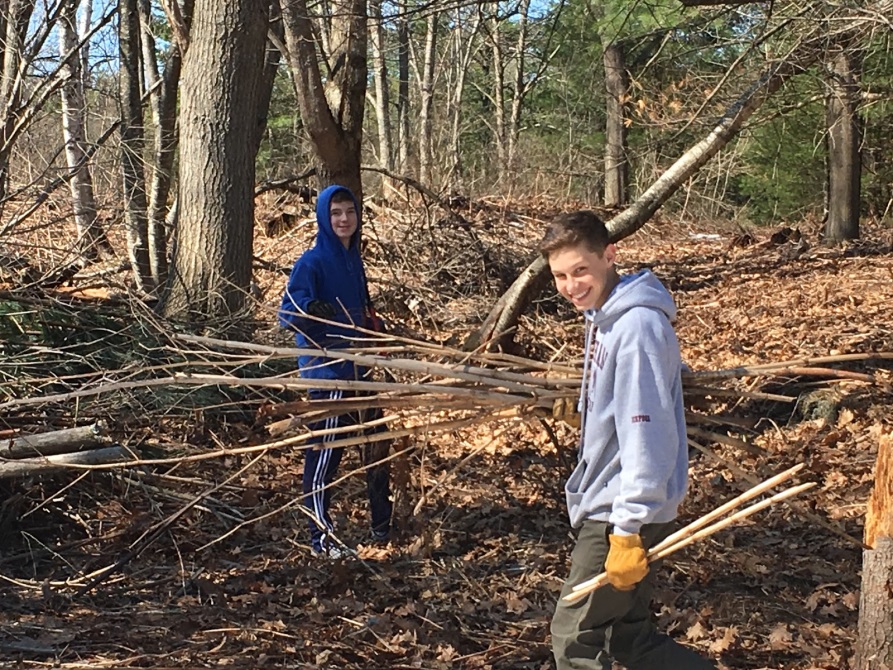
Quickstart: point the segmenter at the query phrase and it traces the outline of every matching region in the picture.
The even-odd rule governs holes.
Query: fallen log
[[[4,439],[0,444],[0,458],[9,459],[19,459],[33,457],[72,453],[99,448],[105,444],[106,427],[102,421],[90,425]]]
[[[49,474],[72,468],[79,468],[125,461],[132,458],[130,452],[119,446],[115,446],[74,453],[67,453],[40,457],[0,461],[0,479],[10,478],[34,474]]]

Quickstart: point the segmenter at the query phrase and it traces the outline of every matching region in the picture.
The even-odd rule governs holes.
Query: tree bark
[[[603,58],[605,74],[606,100],[605,188],[604,201],[606,207],[616,208],[627,205],[629,199],[629,174],[626,115],[626,101],[629,96],[629,78],[626,68],[624,48],[621,43],[615,41],[608,44],[604,49]]]
[[[385,40],[381,9],[381,0],[370,0],[370,7],[373,23],[373,27],[370,33],[370,39],[374,70],[375,96],[375,109],[377,122],[378,136],[379,166],[387,170],[393,170],[394,164],[393,158],[388,73],[385,56]]]
[[[0,463],[0,479],[37,474],[49,474],[72,469],[72,466],[87,466],[119,462],[130,460],[130,453],[123,448],[118,446],[75,453],[68,453],[43,457],[20,459]]]
[[[121,120],[120,134],[121,142],[121,165],[123,188],[125,226],[128,250],[134,280],[138,291],[145,296],[154,294],[156,286],[150,269],[146,189],[143,154],[145,145],[140,84],[140,25],[137,0],[119,0],[119,35]]]
[[[860,80],[861,54],[858,50],[846,46],[833,49],[829,63],[827,109],[828,189],[828,216],[825,226],[825,241],[834,242],[859,238],[862,163],[861,159],[862,123],[858,109],[861,92]]]
[[[255,162],[258,122],[258,100],[263,72],[269,5],[267,0],[196,0],[189,40],[189,48],[184,57],[181,87],[180,128],[179,217],[170,286],[163,308],[165,316],[202,322],[234,317],[244,309],[250,283],[253,242]]]
[[[77,247],[85,259],[97,260],[101,248],[110,248],[105,234],[98,222],[91,171],[86,161],[86,108],[84,78],[81,58],[70,58],[62,64],[61,73],[65,80],[61,90],[63,135],[67,165],[72,174],[69,183],[76,227],[78,234]],[[65,0],[59,22],[59,55],[64,58],[78,43],[77,12],[78,0]]]
[[[409,171],[410,141],[410,107],[409,84],[410,80],[409,53],[409,23],[406,17],[407,7],[405,0],[400,0],[400,16],[397,20],[398,60],[398,95],[397,106],[398,128],[398,171],[405,174]]]
[[[167,282],[169,230],[166,225],[168,203],[173,181],[173,171],[177,142],[176,126],[177,96],[182,65],[182,41],[188,42],[188,28],[195,0],[186,0],[179,15],[182,22],[180,29],[186,33],[172,43],[163,73],[159,73],[155,40],[149,28],[151,24],[151,0],[139,0],[139,7],[143,29],[142,40],[144,69],[147,86],[150,90],[150,107],[154,124],[152,172],[148,190],[148,237],[150,272],[156,286],[163,286]]]
[[[4,11],[0,12],[0,52],[2,58],[0,76],[0,214],[2,212],[7,193],[9,162],[13,146],[11,139],[19,116],[19,105],[22,93],[22,79],[19,75],[23,57],[24,41],[35,5],[35,0],[10,0],[3,5]]]
[[[101,422],[92,425],[72,428],[18,437],[7,440],[0,441],[0,458],[11,459],[17,459],[68,453],[97,448],[102,445],[105,428]]]
[[[362,185],[360,171],[363,120],[368,69],[367,54],[367,18],[364,0],[342,0],[334,4],[331,16],[327,17],[330,35],[330,52],[326,52],[321,40],[317,40],[306,0],[281,0],[281,6],[288,62],[293,75],[302,120],[315,151],[317,181],[321,187],[336,183],[350,188],[362,203]],[[320,68],[321,61],[326,67],[325,85]]]
[[[879,440],[874,489],[868,505],[865,525],[864,542],[874,549],[863,551],[863,569],[859,613],[859,634],[856,653],[856,670],[886,670],[893,667],[893,434],[882,434]]]
[[[450,187],[455,191],[462,192],[462,160],[461,133],[462,113],[465,84],[472,58],[479,47],[477,37],[480,27],[482,14],[477,10],[468,29],[462,17],[462,8],[457,7],[454,21],[453,38],[453,61],[455,69],[451,99],[451,145],[452,163],[450,171]]]
[[[427,22],[424,58],[420,74],[419,131],[418,135],[419,159],[419,180],[424,184],[430,184],[433,177],[433,128],[432,113],[435,83],[435,62],[439,12],[432,12],[428,17]]]

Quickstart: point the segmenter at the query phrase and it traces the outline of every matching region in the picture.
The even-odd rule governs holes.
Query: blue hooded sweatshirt
[[[316,211],[318,229],[315,245],[299,257],[292,270],[278,313],[280,325],[295,332],[296,346],[304,348],[344,348],[350,346],[350,340],[362,335],[351,326],[366,327],[369,301],[365,272],[360,253],[361,226],[360,207],[351,191],[343,186],[333,185],[322,191],[318,197]],[[298,362],[302,377],[321,379],[354,379],[362,376],[363,370],[355,368],[354,363],[322,357],[300,356]],[[333,196],[340,192],[348,194],[356,206],[358,225],[347,249],[331,228],[330,207]],[[309,303],[315,300],[325,301],[335,308],[336,315],[332,320],[345,325],[341,326],[329,325],[305,316]]]
[[[571,524],[578,528],[587,519],[613,524],[615,534],[638,534],[643,524],[672,522],[687,488],[688,456],[681,378],[682,365],[679,346],[672,324],[677,312],[671,296],[650,271],[624,276],[600,309],[586,311],[587,332],[580,406],[583,414],[582,439],[578,464],[565,486]]]

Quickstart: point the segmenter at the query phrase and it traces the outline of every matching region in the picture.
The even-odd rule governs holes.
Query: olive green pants
[[[586,521],[580,530],[573,553],[570,574],[563,588],[551,623],[552,647],[558,670],[612,670],[612,659],[631,670],[716,670],[713,663],[657,631],[650,605],[655,575],[660,563],[651,563],[649,574],[632,591],[618,591],[609,585],[596,590],[585,597],[570,603],[563,600],[564,596],[572,592],[572,587],[603,572],[609,547],[608,538],[610,526],[604,522]],[[640,532],[645,548],[653,546],[673,532],[673,523],[644,525]]]

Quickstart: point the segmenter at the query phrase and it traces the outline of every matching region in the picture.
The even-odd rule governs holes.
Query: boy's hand
[[[336,311],[333,305],[325,301],[319,300],[314,300],[307,304],[306,312],[310,315],[325,320],[333,320],[336,315]]]
[[[581,424],[581,416],[577,408],[577,404],[574,399],[566,398],[558,398],[553,402],[552,415],[554,419],[562,421],[570,426],[574,428],[580,428]]]
[[[646,553],[642,543],[640,535],[621,535],[609,534],[610,547],[605,565],[608,581],[617,589],[623,591],[631,590],[649,573],[649,568]]]

